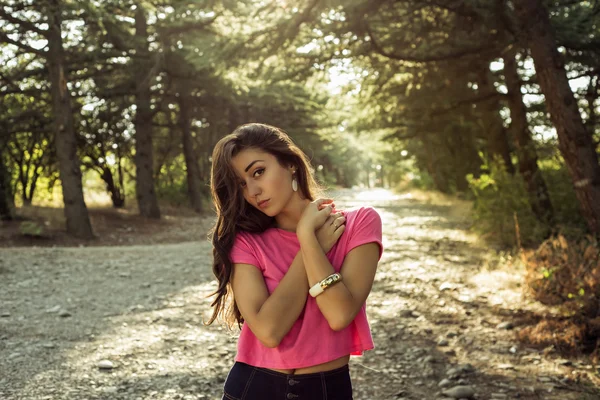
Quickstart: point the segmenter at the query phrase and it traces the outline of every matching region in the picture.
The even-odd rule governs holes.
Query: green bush
[[[410,181],[410,186],[418,189],[427,190],[436,190],[435,185],[433,179],[429,173],[425,171],[418,171],[412,175],[415,177]]]
[[[578,200],[576,196],[570,176],[564,163],[554,160],[544,160],[539,163],[543,177],[547,185],[550,197],[555,213],[555,219],[558,230],[568,238],[575,239],[584,235],[587,229],[586,223],[581,214]]]
[[[156,189],[158,199],[162,202],[165,202],[173,206],[189,206],[189,202],[190,202],[188,193],[187,182],[178,181],[171,184],[163,183],[157,186]]]
[[[20,235],[40,238],[44,236],[44,229],[42,225],[37,222],[31,221],[23,221],[19,226]]]
[[[498,240],[501,244],[511,246],[516,245],[515,214],[520,231],[520,238],[523,246],[530,246],[540,244],[551,230],[572,239],[580,238],[586,234],[586,225],[579,209],[579,204],[574,191],[571,179],[565,166],[561,159],[553,158],[538,162],[540,170],[547,186],[554,213],[554,226],[551,227],[537,219],[531,210],[524,182],[520,174],[511,175],[501,168],[499,162],[486,163],[482,166],[483,174],[477,179],[470,175],[466,176],[474,196],[474,208],[475,228],[486,237]]]
[[[524,181],[519,174],[512,175],[508,173],[500,162],[495,161],[490,163],[484,161],[482,168],[483,172],[477,179],[471,174],[467,175],[467,180],[474,197],[474,228],[486,238],[490,240],[506,246],[514,246],[518,244],[516,229],[518,224],[521,244],[527,246],[541,242],[547,235],[550,227],[537,220],[530,207]]]

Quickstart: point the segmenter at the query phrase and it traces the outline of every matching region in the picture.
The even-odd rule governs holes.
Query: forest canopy
[[[142,217],[161,218],[161,201],[185,204],[200,213],[209,210],[210,155],[215,143],[242,123],[263,122],[283,128],[309,156],[318,179],[327,187],[383,186],[395,189],[419,187],[473,198],[477,221],[482,230],[501,232],[501,239],[510,243],[515,237],[514,216],[522,222],[524,241],[534,243],[563,228],[597,234],[600,230],[600,182],[598,112],[599,4],[594,1],[452,1],[448,0],[248,1],[106,1],[6,0],[0,7],[0,188],[0,213],[3,219],[13,219],[21,207],[52,202],[64,208],[66,231],[79,237],[93,237],[87,206],[96,192],[113,208],[135,206]]]

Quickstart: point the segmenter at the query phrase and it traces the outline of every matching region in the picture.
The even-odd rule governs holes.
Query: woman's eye
[[[260,171],[262,171],[260,175],[262,175],[263,171],[264,173],[264,168],[260,168],[258,169],[254,172],[254,176],[256,176],[256,173]]]
[[[261,172],[259,176],[263,174],[265,170],[264,168],[260,168],[255,171],[254,172],[253,176],[256,177],[258,172]],[[247,182],[243,181],[239,184],[243,187],[245,187]]]

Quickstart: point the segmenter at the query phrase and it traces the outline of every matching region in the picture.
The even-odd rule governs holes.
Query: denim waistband
[[[332,370],[302,374],[289,374],[271,370],[263,367],[257,367],[236,361],[225,382],[223,399],[230,400],[332,400],[352,400],[352,384],[348,364]]]
[[[349,370],[349,365],[347,364],[343,366],[332,370],[323,371],[305,374],[289,374],[276,371],[267,368],[259,367],[252,367],[256,369],[255,370],[283,378],[287,378],[294,377],[295,380],[301,379],[309,379],[313,378],[333,375],[341,373],[347,373]]]

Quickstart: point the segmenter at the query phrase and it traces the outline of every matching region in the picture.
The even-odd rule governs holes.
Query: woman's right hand
[[[314,234],[325,222],[334,209],[333,199],[325,198],[319,198],[307,204],[303,211],[296,228],[296,231],[299,237],[306,234]]]
[[[307,205],[303,212],[297,227],[297,234],[300,236],[306,234],[314,234],[322,248],[327,253],[337,241],[345,229],[345,219],[341,213],[335,212],[335,206],[332,199],[328,198],[322,198],[313,201]]]

